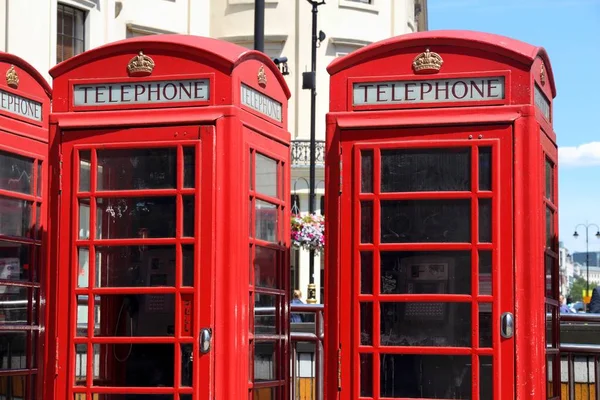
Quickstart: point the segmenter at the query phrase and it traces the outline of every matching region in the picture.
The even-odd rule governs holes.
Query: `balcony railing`
[[[310,167],[310,140],[293,140],[291,147],[291,151],[292,167]],[[315,154],[315,165],[320,166],[324,166],[324,161],[325,141],[316,141]]]

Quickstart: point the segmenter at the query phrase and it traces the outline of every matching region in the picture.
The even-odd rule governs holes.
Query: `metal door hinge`
[[[340,347],[338,350],[337,370],[338,390],[339,391],[341,391],[342,385],[342,351]]]

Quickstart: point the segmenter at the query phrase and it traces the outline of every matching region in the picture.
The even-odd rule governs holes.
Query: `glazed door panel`
[[[343,171],[352,171],[342,178],[342,221],[352,221],[352,229],[342,229],[342,260],[342,305],[340,326],[352,326],[347,331],[342,328],[341,349],[352,349],[348,357],[352,367],[343,370],[342,382],[350,382],[350,399],[509,399],[514,397],[514,335],[513,305],[511,129],[487,129],[474,135],[469,133],[450,133],[426,136],[413,131],[394,137],[389,131],[382,134],[375,131],[361,134],[372,139],[342,142]]]
[[[59,336],[69,340],[60,350],[68,364],[63,379],[67,399],[120,400],[138,399],[161,400],[193,400],[208,399],[212,390],[212,339],[211,244],[202,238],[210,239],[211,204],[202,202],[203,195],[211,191],[211,157],[203,153],[213,139],[212,127],[179,126],[98,132],[94,131],[67,132],[63,135],[62,152],[61,237],[59,253],[59,307],[66,312],[59,317],[66,327]]]

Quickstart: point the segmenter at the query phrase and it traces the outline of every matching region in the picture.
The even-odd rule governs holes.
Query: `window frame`
[[[87,35],[88,28],[87,23],[89,15],[89,10],[75,6],[69,2],[58,2],[56,10],[56,32],[55,57],[57,64],[84,52],[86,51],[88,38]],[[74,36],[68,35],[64,33],[65,10],[73,13],[73,28]],[[73,50],[73,54],[69,57],[65,57],[64,46],[64,40],[68,38],[70,40]],[[82,38],[77,38],[76,16],[77,13],[81,13],[82,29]],[[82,46],[81,52],[76,52],[76,48],[75,44],[80,42]],[[59,38],[62,39],[62,44],[59,44]],[[59,45],[60,49],[60,60],[59,57]],[[58,16],[62,14],[62,19]],[[62,29],[58,30],[61,25]]]

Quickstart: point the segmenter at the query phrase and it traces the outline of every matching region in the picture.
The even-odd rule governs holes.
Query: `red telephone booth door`
[[[341,271],[342,286],[341,303],[352,305],[342,308],[340,326],[353,326],[341,332],[342,360],[346,349],[352,349],[350,363],[343,363],[342,386],[351,385],[347,399],[419,398],[440,399],[513,399],[514,377],[512,226],[512,193],[511,128],[438,128],[416,129],[360,131],[342,132],[342,220],[356,225],[351,229],[341,229],[342,249],[342,266],[354,266]]]
[[[193,400],[208,399],[211,391],[211,318],[212,314],[210,229],[211,217],[211,157],[204,154],[204,149],[210,152],[213,135],[212,127],[176,126],[96,131],[65,131],[62,135],[62,171],[60,260],[59,309],[64,310],[59,337],[67,338],[63,348],[68,360],[64,397],[59,392],[57,398],[97,400],[121,400],[142,398],[152,400]]]

